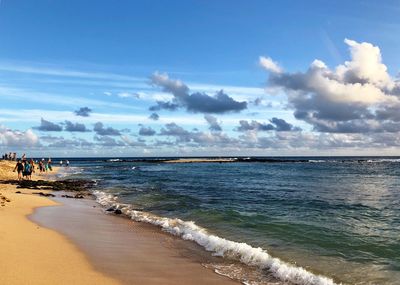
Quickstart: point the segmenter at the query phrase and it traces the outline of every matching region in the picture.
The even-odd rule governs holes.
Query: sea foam
[[[132,209],[131,205],[119,203],[116,196],[99,191],[94,191],[98,203],[105,207],[111,207],[121,210],[122,213],[134,220],[140,222],[144,222],[161,227],[164,231],[187,240],[193,241],[200,245],[217,256],[233,258],[249,266],[256,266],[262,269],[268,270],[275,278],[287,283],[302,285],[332,285],[337,284],[331,279],[308,271],[301,267],[289,264],[275,257],[273,257],[265,250],[259,247],[255,248],[245,243],[241,243],[228,240],[209,233],[203,228],[198,226],[192,221],[186,221],[176,218],[170,218],[162,217],[149,213]]]

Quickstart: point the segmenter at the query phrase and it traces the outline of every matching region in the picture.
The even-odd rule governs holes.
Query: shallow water
[[[152,213],[159,224],[162,218],[178,218],[183,221],[194,221],[200,230],[206,229],[208,237],[214,235],[225,240],[217,246],[228,246],[227,241],[245,243],[248,247],[223,252],[226,257],[243,259],[244,251],[261,247],[272,259],[252,260],[254,265],[262,268],[253,284],[262,283],[258,276],[269,278],[271,271],[278,277],[282,277],[270,268],[270,262],[274,257],[297,268],[302,267],[308,271],[328,277],[337,283],[354,284],[400,284],[400,160],[396,158],[309,158],[307,163],[302,158],[295,162],[253,163],[209,163],[175,164],[122,161],[70,159],[71,167],[63,172],[72,177],[89,177],[98,181],[97,188],[108,205],[119,203],[130,205],[129,214],[143,220],[143,213]],[[185,224],[173,224],[170,219],[165,230],[175,233],[173,227],[179,228],[182,237],[190,231],[197,231]],[[192,240],[204,238],[190,232]],[[230,268],[218,268],[225,273],[229,273]],[[112,194],[117,200],[111,199],[106,194]],[[297,282],[307,284],[303,279]],[[315,280],[308,284],[317,284]]]

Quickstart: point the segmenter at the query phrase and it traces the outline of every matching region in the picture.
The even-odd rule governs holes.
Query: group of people
[[[2,155],[2,159],[5,160],[16,161],[17,157],[17,155],[14,151],[13,153],[11,152],[7,153],[6,153]]]
[[[39,174],[40,173],[44,173],[48,171],[52,171],[52,162],[50,157],[46,162],[44,158],[38,162],[36,159],[36,163],[33,159],[27,159],[25,154],[23,154],[20,159],[18,159],[13,171],[18,173],[18,180],[26,179],[27,180],[31,180],[32,178],[32,173],[36,173],[36,165],[38,165]]]

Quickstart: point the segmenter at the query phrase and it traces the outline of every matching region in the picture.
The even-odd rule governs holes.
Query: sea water
[[[69,178],[95,179],[98,183],[93,191],[99,203],[107,207],[117,207],[127,216],[135,220],[153,224],[172,234],[197,243],[213,254],[252,268],[258,273],[239,277],[241,270],[235,264],[214,268],[217,272],[238,278],[247,284],[264,284],[271,282],[284,284],[400,284],[400,159],[395,157],[389,158],[342,158],[338,157],[324,158],[277,158],[271,162],[197,163],[164,163],[153,159],[149,160],[107,158],[101,159],[70,159],[71,167],[61,172]]]

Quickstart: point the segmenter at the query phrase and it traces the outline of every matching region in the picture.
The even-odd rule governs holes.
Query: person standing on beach
[[[51,167],[52,162],[51,158],[49,158],[47,163],[47,167],[51,172],[52,170],[52,165]]]
[[[32,169],[31,171],[31,166],[29,162],[30,161],[25,160],[23,163],[23,176],[26,177],[27,180],[30,180]]]
[[[39,161],[39,171],[41,174],[44,170],[44,166],[42,161]]]
[[[69,165],[69,160],[66,160],[66,167],[70,166]]]
[[[63,161],[61,159],[59,163],[60,165],[61,168],[63,164]]]
[[[24,169],[24,167],[21,161],[19,159],[13,171],[14,173],[17,169],[18,173],[18,180],[22,180],[22,173]]]
[[[30,159],[29,165],[30,163],[30,170],[28,178],[29,176],[29,180],[33,179],[32,178],[32,173],[36,172],[35,171],[35,165],[33,159]]]

